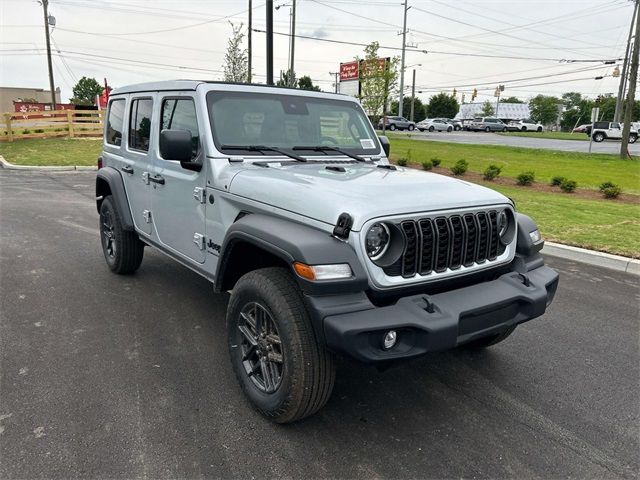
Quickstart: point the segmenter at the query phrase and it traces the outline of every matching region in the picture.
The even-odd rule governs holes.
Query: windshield
[[[324,146],[333,147],[353,154],[374,155],[380,152],[379,144],[367,118],[359,105],[354,102],[324,98],[268,93],[212,91],[207,94],[207,100],[214,141],[219,152],[238,155],[239,145],[248,147],[242,155],[264,155],[264,152],[249,148],[263,146],[290,149],[301,146]]]

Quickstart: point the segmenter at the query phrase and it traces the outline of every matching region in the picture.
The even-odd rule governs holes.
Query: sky
[[[634,4],[627,0],[408,0],[406,70],[405,85],[409,94],[413,68],[416,72],[416,95],[424,101],[439,91],[465,93],[467,103],[474,88],[478,88],[478,101],[493,100],[496,85],[505,84],[504,96],[516,96],[524,100],[539,94],[558,95],[575,90],[591,97],[617,91],[619,79],[611,76],[615,65],[603,65],[600,60],[623,58]],[[227,40],[232,28],[230,22],[247,25],[249,0],[50,0],[49,11],[57,20],[52,34],[55,84],[61,88],[63,102],[72,96],[71,88],[81,76],[95,77],[101,84],[105,76],[112,87],[139,82],[180,78],[221,80]],[[363,45],[378,40],[383,56],[399,56],[402,44],[403,0],[297,0],[296,34],[321,40],[296,38],[295,69],[297,76],[308,75],[324,90],[332,92],[334,78],[330,73],[339,70],[339,64],[363,55]],[[0,86],[48,88],[42,6],[36,0],[0,0]],[[281,6],[274,14],[274,37],[274,75],[287,68],[291,0],[276,0],[273,5]],[[266,82],[266,45],[264,32],[253,32],[253,81]],[[253,29],[265,30],[265,0],[253,0]]]

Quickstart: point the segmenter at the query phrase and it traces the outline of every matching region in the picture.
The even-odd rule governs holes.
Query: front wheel
[[[413,131],[415,128],[415,126],[413,125],[409,125],[408,129],[409,131]]]
[[[630,135],[629,139],[629,143],[632,144],[634,144],[637,140],[637,136],[635,135]]]
[[[388,129],[392,131],[396,130],[396,128],[395,124],[390,124],[392,125],[389,125]]]
[[[428,130],[430,132],[434,132],[435,128],[432,126],[430,126]]]
[[[538,127],[537,130],[538,133],[540,133],[544,130],[543,129],[542,127]]]
[[[127,274],[132,273],[138,269],[143,259],[144,245],[140,240],[135,232],[124,230],[122,224],[119,214],[114,205],[111,196],[107,196],[102,202],[100,206],[100,234],[103,253],[108,266],[114,272],[120,274]]]
[[[266,417],[278,423],[289,423],[311,415],[323,407],[330,396],[334,384],[335,370],[332,354],[317,339],[297,285],[291,274],[283,268],[265,268],[253,271],[241,277],[233,289],[227,310],[228,342],[233,369],[243,391],[258,411]]]
[[[460,346],[460,348],[469,349],[479,349],[488,347],[494,345],[503,341],[507,338],[513,333],[517,326],[513,326],[502,332],[497,334],[471,341]]]
[[[485,130],[485,132],[489,133],[491,131],[490,127],[486,127]]]
[[[507,128],[505,127],[504,126],[502,130],[503,134],[505,132],[507,132]]]
[[[448,127],[447,130],[447,132],[451,132],[453,131],[453,127]]]
[[[605,137],[604,133],[598,132],[593,135],[593,140],[598,143],[604,141]]]

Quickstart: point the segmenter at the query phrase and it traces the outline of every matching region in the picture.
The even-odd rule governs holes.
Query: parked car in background
[[[622,138],[623,124],[616,122],[594,122],[591,136],[594,142],[601,142],[608,139],[613,140],[621,140]],[[633,127],[632,125],[629,139],[629,143],[635,143],[638,137],[638,130]]]
[[[584,125],[580,125],[572,130],[572,133],[587,133],[588,129],[592,128],[591,127],[591,124],[582,124]]]
[[[462,123],[461,121],[448,118],[437,118],[437,120],[441,120],[448,123],[452,125],[454,130],[458,131],[462,129]]]
[[[436,131],[445,131],[449,132],[453,131],[454,127],[443,119],[425,119],[417,124],[417,128],[421,131],[427,131],[431,132]]]
[[[523,119],[519,120],[514,120],[510,121],[507,125],[507,130],[512,131],[520,131],[527,132],[525,131],[543,132],[544,128],[542,124],[538,123],[531,119]]]
[[[397,116],[389,116],[381,118],[378,124],[378,129],[383,129],[383,121],[386,117],[386,129],[393,131],[396,130],[406,130],[413,131],[416,127],[415,123],[403,117]]]
[[[507,130],[507,125],[498,118],[490,117],[477,117],[470,123],[469,128],[470,131],[480,131],[493,132],[497,131],[506,132]]]

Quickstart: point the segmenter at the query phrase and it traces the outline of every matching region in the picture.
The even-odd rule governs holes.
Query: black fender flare
[[[525,257],[530,257],[540,252],[544,245],[544,240],[540,239],[539,241],[534,243],[530,237],[530,233],[538,229],[537,224],[528,216],[517,212],[516,216],[517,226],[516,253]]]
[[[232,224],[227,232],[222,247],[215,277],[216,290],[222,287],[234,246],[240,242],[247,242],[274,255],[286,263],[293,271],[292,264],[296,261],[311,265],[334,264],[348,263],[353,273],[352,277],[348,279],[325,281],[310,281],[293,274],[302,290],[307,295],[326,295],[349,292],[360,292],[368,289],[368,277],[356,253],[349,244],[334,237],[330,234],[309,226],[289,220],[261,214],[249,214],[242,217]]]
[[[105,182],[108,186],[109,190],[119,214],[123,225],[123,229],[127,231],[134,231],[134,225],[124,184],[122,177],[119,171],[112,167],[104,167],[98,170],[96,180],[96,204],[98,212],[100,211],[100,205],[104,196],[103,187]]]

